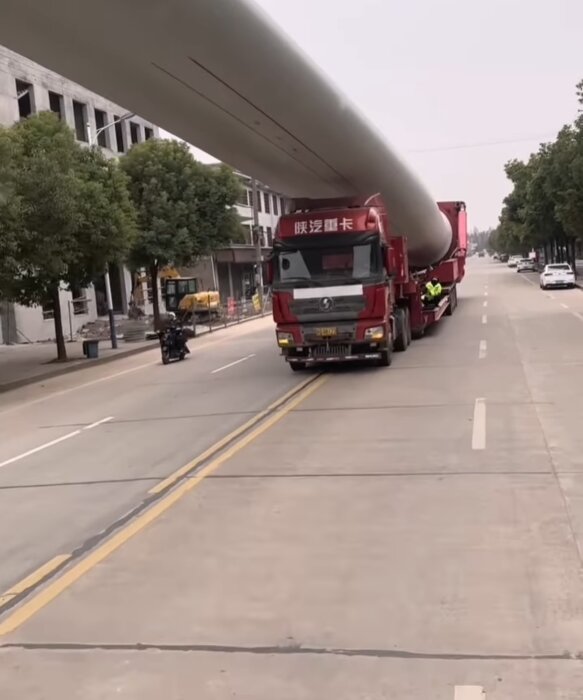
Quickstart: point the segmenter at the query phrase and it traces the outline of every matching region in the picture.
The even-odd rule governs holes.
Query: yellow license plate
[[[326,328],[318,328],[316,332],[319,337],[327,337],[327,338],[336,336],[337,334],[337,328],[333,328],[330,327]]]

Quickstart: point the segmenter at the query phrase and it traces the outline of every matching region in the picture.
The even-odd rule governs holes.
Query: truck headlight
[[[293,334],[287,332],[283,332],[277,331],[277,342],[280,347],[286,347],[292,345],[294,340]]]
[[[365,330],[365,339],[370,340],[382,340],[385,336],[385,331],[383,326],[375,326]]]

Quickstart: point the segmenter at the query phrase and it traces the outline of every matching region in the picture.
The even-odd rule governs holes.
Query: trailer
[[[269,266],[269,274],[273,295],[273,317],[276,324],[276,338],[282,354],[294,372],[311,365],[363,360],[382,366],[390,365],[393,351],[405,351],[413,339],[422,337],[430,326],[454,312],[457,305],[457,286],[464,277],[467,246],[466,206],[463,202],[438,202],[439,210],[451,229],[451,243],[445,255],[431,266],[415,267],[410,264],[407,237],[391,235],[388,217],[382,199],[377,195],[366,199],[296,200],[293,213],[282,216],[278,225]],[[444,290],[439,298],[428,301],[425,294],[427,282],[437,279]]]

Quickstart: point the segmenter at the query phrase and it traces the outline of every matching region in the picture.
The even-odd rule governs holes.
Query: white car
[[[511,268],[516,268],[518,264],[519,260],[521,260],[523,256],[519,255],[514,255],[509,258],[507,265]]]
[[[575,286],[575,276],[571,266],[565,263],[547,264],[540,276],[540,285],[541,289],[564,287],[571,288]]]
[[[536,262],[534,259],[527,258],[523,258],[518,261],[517,268],[517,272],[522,272],[526,271],[535,272],[537,271]]]

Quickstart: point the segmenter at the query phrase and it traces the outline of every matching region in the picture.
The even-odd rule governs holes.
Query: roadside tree
[[[3,294],[7,298],[25,305],[51,304],[54,318],[58,360],[67,360],[59,298],[60,288],[85,287],[106,270],[107,263],[125,259],[135,233],[135,213],[128,194],[126,177],[115,162],[107,160],[97,148],[87,149],[76,142],[72,131],[53,114],[46,112],[24,120],[9,128],[0,129],[0,147],[10,153],[9,161],[0,160],[0,186],[3,192],[0,203],[0,244],[10,251],[8,269],[2,275]]]
[[[234,206],[240,196],[240,182],[226,165],[215,170],[195,160],[186,144],[170,140],[149,140],[132,148],[122,161],[122,166],[129,179],[129,192],[137,212],[138,234],[131,251],[130,259],[135,267],[144,267],[147,271],[152,284],[155,326],[159,327],[160,315],[158,291],[158,279],[160,270],[169,265],[176,266],[191,264],[199,257],[240,238],[242,229]]]

